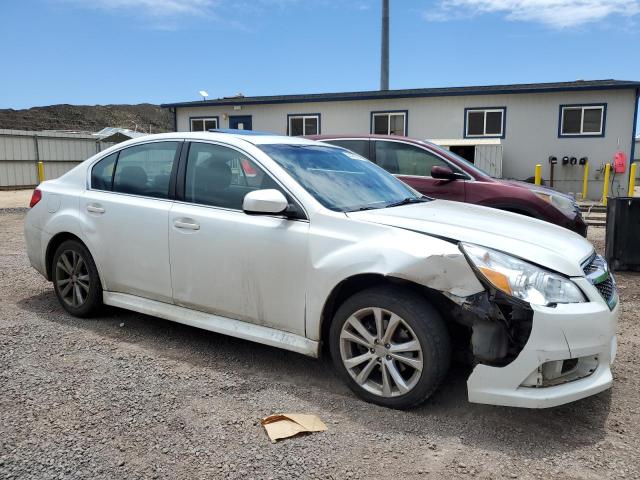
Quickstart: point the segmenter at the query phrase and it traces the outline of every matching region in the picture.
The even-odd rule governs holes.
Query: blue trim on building
[[[565,104],[559,105],[558,126],[558,138],[600,138],[605,137],[606,129],[607,103],[602,102],[600,103],[589,103],[569,104]],[[564,134],[561,132],[562,124],[562,118],[563,108],[567,107],[603,107],[602,126],[602,130],[601,134]]]
[[[184,107],[222,106],[294,103],[305,103],[341,101],[378,100],[408,98],[485,95],[508,94],[520,94],[609,90],[632,89],[640,87],[640,82],[611,81],[607,84],[602,84],[603,80],[565,85],[559,84],[550,86],[546,84],[527,86],[520,88],[516,85],[506,86],[440,88],[408,90],[351,92],[303,95],[292,95],[253,97],[244,97],[203,101],[170,103],[161,105],[161,108]]]
[[[382,111],[370,111],[370,134],[374,134],[373,129],[373,118],[375,114],[394,114],[401,113],[405,115],[404,133],[403,136],[408,136],[408,132],[409,112],[408,110],[386,110]]]
[[[217,124],[216,128],[220,128],[220,123],[219,116],[211,115],[207,116],[190,116],[188,122],[189,130],[187,131],[192,131],[191,126],[191,121],[194,120],[215,119],[217,123]],[[176,132],[177,130],[177,123],[176,125]],[[209,130],[207,129],[208,130],[203,130],[205,131]]]
[[[289,136],[289,132],[290,118],[293,117],[312,117],[314,116],[318,118],[318,130],[317,135],[321,135],[321,113],[297,113],[293,114],[287,114],[286,135]]]
[[[463,134],[463,138],[475,139],[492,138],[497,138],[504,139],[506,134],[506,126],[507,106],[497,106],[495,107],[468,107],[464,109],[464,117]],[[467,135],[467,115],[468,111],[485,111],[487,110],[502,110],[502,131],[501,135]]]

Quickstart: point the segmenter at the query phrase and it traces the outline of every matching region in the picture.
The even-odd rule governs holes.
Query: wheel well
[[[323,341],[323,347],[327,346],[326,340],[329,336],[329,330],[334,316],[340,306],[345,300],[359,292],[372,287],[386,284],[400,286],[414,291],[434,301],[438,297],[444,298],[444,295],[436,290],[430,289],[422,285],[406,280],[395,277],[391,277],[380,274],[359,274],[344,280],[334,287],[325,304],[322,312],[321,321],[320,340]],[[439,302],[435,301],[434,306],[437,310]]]
[[[48,280],[52,280],[52,266],[53,256],[58,247],[66,240],[75,240],[81,243],[86,247],[84,243],[80,238],[75,235],[68,232],[62,232],[57,234],[50,240],[46,251],[45,262],[47,278]]]

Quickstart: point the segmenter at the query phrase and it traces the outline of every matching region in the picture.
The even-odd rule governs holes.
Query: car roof
[[[347,134],[330,135],[324,134],[326,135],[309,135],[304,138],[321,142],[328,140],[355,139],[370,140],[368,139],[389,140],[404,142],[423,145],[425,142],[421,140],[409,137],[397,135],[364,134],[360,134],[346,135]]]
[[[147,135],[125,142],[128,146],[155,140],[177,140],[181,139],[192,140],[215,140],[239,145],[243,142],[251,143],[255,145],[268,144],[314,145],[318,142],[305,138],[280,135],[264,132],[260,132],[236,130],[223,130],[225,131],[192,132],[175,132],[160,134]]]

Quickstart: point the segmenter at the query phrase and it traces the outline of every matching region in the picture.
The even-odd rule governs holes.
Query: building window
[[[289,136],[317,135],[320,134],[320,114],[290,114],[288,117],[288,127],[287,131]]]
[[[407,136],[407,111],[394,111],[392,112],[371,112],[371,133],[373,134],[392,135]]]
[[[215,129],[219,128],[218,117],[191,117],[190,120],[190,131],[194,132],[207,131],[211,129]]]
[[[504,138],[504,131],[506,107],[493,107],[491,108],[469,108],[465,109],[465,130],[464,134],[465,138],[470,137],[497,137]]]
[[[559,136],[604,136],[605,119],[606,111],[606,104],[600,104],[596,105],[560,105],[560,115]]]

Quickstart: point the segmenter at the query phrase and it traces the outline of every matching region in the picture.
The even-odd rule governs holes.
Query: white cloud
[[[92,0],[89,2],[82,2],[82,6],[111,10],[130,9],[139,11],[149,15],[160,16],[164,16],[182,14],[197,15],[206,14],[211,11],[218,2],[215,0]]]
[[[640,0],[440,0],[438,5],[435,9],[424,14],[425,19],[432,21],[443,21],[458,18],[490,13],[502,14],[509,20],[534,22],[539,23],[555,28],[565,28],[600,21],[612,15],[630,17],[640,13]]]

